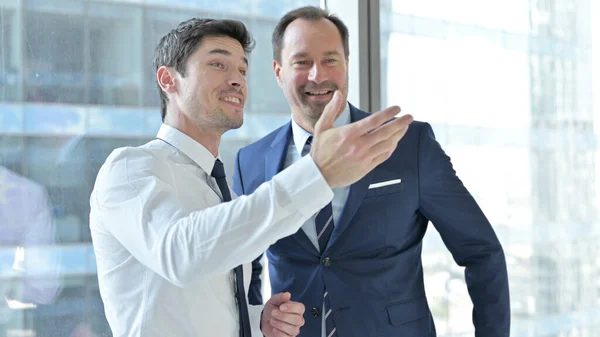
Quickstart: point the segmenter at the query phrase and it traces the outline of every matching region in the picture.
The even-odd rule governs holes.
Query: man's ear
[[[170,67],[162,66],[157,70],[156,75],[157,81],[162,90],[168,95],[173,93],[177,92],[176,77],[176,70]]]
[[[282,84],[281,73],[281,65],[275,60],[273,60],[273,67],[275,75],[276,78],[279,86],[283,89]]]

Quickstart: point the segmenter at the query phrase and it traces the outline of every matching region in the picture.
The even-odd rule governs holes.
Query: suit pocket
[[[369,189],[368,189],[365,195],[365,198],[374,197],[388,194],[397,193],[401,192],[403,188],[403,183],[400,183],[396,184],[390,185]]]
[[[385,321],[378,328],[377,333],[377,337],[407,336],[424,337],[434,337],[435,335],[433,324],[425,296],[418,299],[392,303],[386,306],[385,311],[387,315]]]
[[[386,307],[390,324],[396,326],[401,325],[421,319],[429,316],[429,309],[427,303],[426,296],[419,299],[406,302],[396,303],[391,304]]]

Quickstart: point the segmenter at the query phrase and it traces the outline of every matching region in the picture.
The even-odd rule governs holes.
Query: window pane
[[[97,4],[90,3],[88,7],[89,43],[89,104],[96,104],[138,106],[141,95],[142,65],[141,48],[142,42],[140,38],[141,30],[142,9],[138,7]]]
[[[27,72],[25,77],[26,93],[26,100],[30,102],[50,102],[85,103],[84,68],[84,18],[77,14],[35,11],[27,9],[26,14],[25,54]]]
[[[531,337],[596,336],[600,328],[597,317],[600,309],[598,242],[600,238],[600,221],[597,210],[600,191],[599,161],[600,153],[598,148],[600,115],[592,103],[600,97],[592,93],[593,72],[592,41],[598,41],[600,33],[591,23],[599,9],[590,0],[524,1],[467,0],[456,2],[437,0],[415,1],[387,0],[381,2],[381,106],[400,105],[403,111],[432,124],[437,138],[451,158],[460,178],[470,190],[492,224],[504,247],[509,269],[512,315],[512,337]],[[463,270],[457,266],[435,230],[429,230],[424,240],[423,261],[428,296],[439,336],[472,336],[472,305],[465,286]]]
[[[21,95],[22,87],[22,63],[20,50],[21,46],[18,30],[19,30],[21,17],[20,8],[15,6],[11,7],[7,6],[5,8],[0,7],[0,13],[3,18],[0,23],[0,55],[1,59],[0,70],[0,101],[10,102],[19,100]]]
[[[273,52],[270,41],[276,22],[269,20],[253,20],[248,24],[256,40],[262,42],[253,52],[250,59],[251,65],[248,76],[249,80],[249,90],[256,92],[256,96],[251,94],[250,99],[247,103],[247,108],[254,113],[261,114],[283,114],[287,117],[291,116],[291,111],[283,93],[278,85],[274,74],[272,62]],[[260,95],[255,91],[261,91]]]

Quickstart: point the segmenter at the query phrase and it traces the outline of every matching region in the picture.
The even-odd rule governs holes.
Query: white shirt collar
[[[162,140],[173,146],[191,159],[210,176],[212,172],[216,159],[208,149],[207,149],[201,144],[182,132],[171,126],[166,124],[162,124],[157,134],[157,138]]]
[[[292,133],[294,144],[299,154],[302,155],[302,151],[305,145],[307,140],[311,135],[311,134],[298,125],[294,119],[292,114]],[[334,122],[334,127],[339,127],[350,123],[351,121],[349,103],[347,103],[344,110],[342,112]]]

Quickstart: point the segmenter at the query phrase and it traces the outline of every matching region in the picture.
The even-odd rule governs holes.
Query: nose
[[[319,62],[315,62],[311,68],[309,72],[308,80],[318,84],[321,83],[326,80],[326,72],[325,70]]]
[[[246,79],[243,75],[238,72],[240,71],[235,71],[230,77],[228,81],[229,85],[238,89],[241,89],[245,87],[246,83]]]

